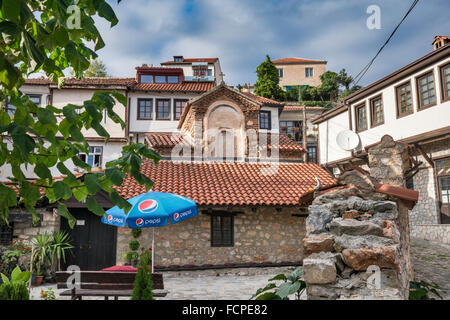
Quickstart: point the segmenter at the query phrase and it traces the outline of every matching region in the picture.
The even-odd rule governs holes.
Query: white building
[[[446,44],[400,69],[346,97],[341,105],[326,112],[311,121],[319,126],[319,163],[336,174],[353,164],[363,164],[366,157],[365,147],[377,142],[387,133],[397,141],[411,145],[416,165],[406,176],[407,186],[420,192],[419,202],[411,212],[410,217],[413,235],[426,237],[450,243],[449,229],[450,217],[450,43]],[[344,150],[336,141],[337,135],[344,130],[350,130],[357,134],[360,144],[352,150]]]
[[[223,80],[224,73],[223,75],[221,68],[219,58],[185,58],[182,56],[174,56],[172,61],[162,62],[160,66],[167,67],[179,68],[183,69],[184,75],[186,81],[214,81],[216,85],[219,85]]]

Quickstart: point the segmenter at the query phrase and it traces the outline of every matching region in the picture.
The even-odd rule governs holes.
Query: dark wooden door
[[[71,236],[71,242],[74,247],[72,254],[67,257],[66,266],[73,265],[78,265],[81,270],[89,270],[93,271],[112,266],[116,264],[116,247],[117,227],[106,225],[101,222],[100,218],[87,210],[87,209],[70,209],[72,214],[78,221],[72,230],[69,226],[66,219],[61,218],[61,229],[67,231]]]

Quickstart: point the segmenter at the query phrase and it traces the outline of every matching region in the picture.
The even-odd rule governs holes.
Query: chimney
[[[173,56],[174,60],[174,62],[179,63],[184,61],[184,57],[182,56]]]

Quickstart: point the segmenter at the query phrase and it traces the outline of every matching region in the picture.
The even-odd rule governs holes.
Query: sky
[[[110,2],[120,22],[111,29],[109,23],[100,18],[96,19],[98,28],[106,44],[105,48],[98,51],[99,57],[106,65],[110,75],[117,77],[134,77],[136,67],[145,63],[157,66],[162,62],[172,60],[174,55],[182,55],[186,58],[219,57],[225,82],[232,85],[247,83],[253,84],[256,80],[256,67],[269,55],[272,60],[287,57],[327,60],[327,70],[338,72],[344,67],[350,75],[355,76],[373,57],[411,6],[413,0],[244,0],[122,0],[119,4],[114,0]],[[435,35],[450,35],[450,0],[421,0],[402,24],[360,83],[364,86],[394,71],[432,51],[432,42]],[[365,12],[371,4],[380,7],[380,29],[369,29],[366,24],[372,13]]]

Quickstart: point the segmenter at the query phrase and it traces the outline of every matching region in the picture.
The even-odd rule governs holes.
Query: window
[[[259,118],[259,128],[262,129],[266,129],[271,130],[271,112],[269,111],[260,111]]]
[[[307,161],[310,162],[317,163],[317,147],[315,146],[308,146],[308,148]]]
[[[366,108],[365,104],[363,104],[355,107],[356,125],[356,131],[358,132],[363,131],[367,129],[367,119]]]
[[[179,77],[177,76],[168,76],[167,79],[167,83],[178,83],[179,81]]]
[[[396,91],[397,111],[397,116],[400,117],[411,114],[413,113],[412,94],[411,87],[411,83],[409,82],[407,83],[396,87]]]
[[[101,147],[89,147],[89,153],[88,155],[84,153],[80,153],[79,156],[80,159],[88,164],[92,167],[96,167],[101,168],[102,162],[102,154],[103,148]]]
[[[169,120],[170,118],[170,100],[166,99],[157,99],[156,102],[156,119],[159,120]]]
[[[32,102],[36,104],[39,108],[41,104],[41,97],[43,96],[39,95],[28,95],[28,96]]]
[[[442,99],[444,101],[450,100],[450,62],[449,64],[445,65],[440,68],[441,79],[441,83]]]
[[[283,69],[278,69],[278,73],[280,78],[284,77],[283,76]]]
[[[154,76],[154,82],[157,83],[165,83],[167,82],[166,77],[167,76]]]
[[[185,105],[188,100],[187,99],[181,100],[181,99],[179,100],[174,100],[174,120],[179,120],[183,111]]]
[[[307,68],[305,68],[305,77],[313,77],[313,68],[311,67]]]
[[[194,72],[194,76],[197,77],[205,77],[207,74],[207,69],[195,69]]]
[[[207,71],[207,75],[210,76],[212,76],[212,69],[208,69]]]
[[[41,95],[32,94],[28,95],[29,99],[39,107],[40,107],[41,103],[41,99],[42,95]],[[14,115],[16,108],[14,105],[8,103],[8,99],[7,98],[6,105],[6,110],[9,116],[11,117]],[[36,117],[35,119],[37,119]]]
[[[138,99],[138,120],[151,120],[152,118],[152,110],[153,100],[151,99]]]
[[[225,213],[223,214],[217,214],[211,215],[211,246],[215,247],[234,246],[234,234],[233,230],[234,226],[234,217]]]
[[[432,106],[436,104],[435,89],[433,71],[426,74],[417,78],[418,105],[419,109],[428,107]]]
[[[301,141],[302,137],[302,122],[300,121],[280,121],[280,133],[285,133],[287,136],[296,141]]]
[[[141,75],[140,78],[140,82],[143,83],[151,83],[149,84],[153,83],[153,75]]]
[[[13,241],[14,223],[15,222],[10,222],[8,227],[6,224],[1,223],[0,226],[0,245],[10,245],[10,242]]]
[[[371,126],[374,127],[380,125],[384,123],[384,115],[382,97],[381,95],[370,100],[371,120]]]

